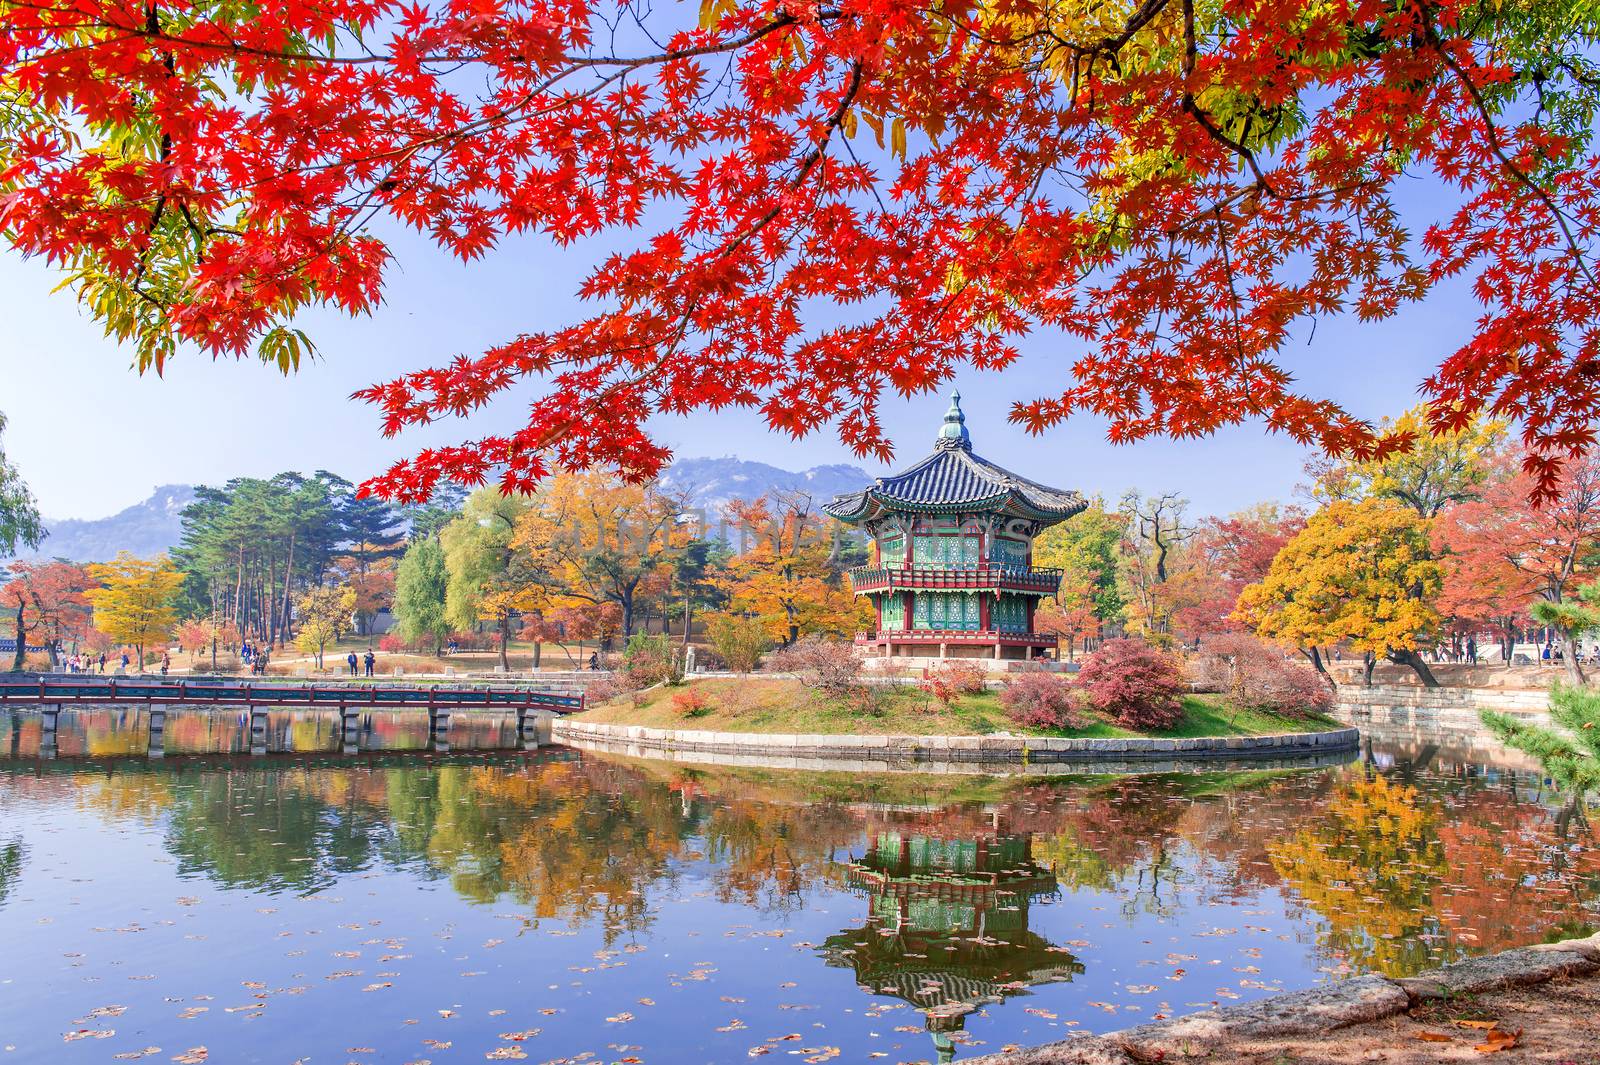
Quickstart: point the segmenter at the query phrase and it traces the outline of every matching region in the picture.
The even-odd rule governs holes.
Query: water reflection
[[[42,760],[27,715],[11,723],[9,768],[0,768],[0,907],[9,935],[0,967],[0,1026],[23,1060],[103,1060],[108,1047],[61,1041],[71,1021],[110,1002],[127,1007],[147,1043],[208,1046],[217,1061],[338,1055],[349,1041],[317,1019],[360,1010],[380,1059],[416,1059],[418,1037],[450,1041],[473,1057],[502,1048],[501,1030],[541,1030],[538,1061],[584,1053],[659,1062],[727,1060],[819,1044],[802,1057],[880,1050],[895,1060],[949,1059],[1007,1042],[1041,1042],[1374,969],[1401,974],[1476,953],[1587,930],[1600,900],[1600,850],[1584,808],[1518,768],[1470,762],[1450,746],[1376,742],[1361,760],[1341,769],[1118,777],[1007,778],[826,774],[685,766],[549,748],[533,752],[426,753],[426,726],[374,721],[372,751],[339,755],[338,723],[286,716],[277,735],[308,750],[296,758],[234,756],[240,724],[212,715],[172,715],[163,761],[143,757],[140,715],[103,712],[62,727],[56,760]],[[249,982],[270,998],[274,1035],[207,1013],[173,1021],[176,1000]],[[452,1029],[404,1027],[445,1011]],[[112,945],[133,934],[139,949],[124,956]],[[538,1014],[513,1024],[488,1010],[508,1011]],[[335,973],[316,968],[333,950]]]
[[[951,1033],[963,1031],[967,1015],[1040,984],[1069,980],[1085,968],[1066,948],[1055,946],[1029,928],[1030,903],[1057,895],[1057,881],[1049,870],[1032,861],[1032,835],[1002,833],[997,825],[974,833],[942,831],[936,825],[875,833],[865,854],[845,867],[845,881],[869,900],[868,923],[829,937],[820,948],[828,964],[851,968],[863,990],[900,999],[923,1013],[941,1062],[952,1061],[957,1047]]]

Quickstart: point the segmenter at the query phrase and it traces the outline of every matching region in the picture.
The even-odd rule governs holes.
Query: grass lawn
[[[583,720],[666,728],[762,733],[975,735],[1003,732],[1025,735],[1058,735],[1078,737],[1126,737],[1140,734],[1097,719],[1078,730],[1048,730],[1019,726],[1008,718],[994,690],[962,697],[947,711],[913,686],[880,689],[870,710],[822,695],[791,679],[708,679],[677,688],[663,687],[621,698],[583,713]],[[1291,717],[1232,708],[1218,695],[1192,695],[1184,698],[1185,717],[1173,728],[1146,734],[1161,737],[1195,737],[1314,731],[1341,727],[1338,723],[1319,715]],[[674,704],[674,695],[689,690],[704,693],[708,707],[692,716]]]

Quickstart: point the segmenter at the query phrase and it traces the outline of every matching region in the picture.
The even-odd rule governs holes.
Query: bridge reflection
[[[281,755],[412,751],[446,753],[455,750],[531,750],[549,744],[549,728],[530,727],[515,710],[457,713],[446,731],[416,712],[378,710],[338,715],[310,709],[238,710],[108,706],[63,709],[52,729],[40,713],[0,711],[0,762],[196,756]]]

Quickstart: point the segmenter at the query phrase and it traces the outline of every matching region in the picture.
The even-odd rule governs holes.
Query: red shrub
[[[1084,692],[1091,707],[1123,727],[1143,731],[1169,728],[1181,719],[1185,683],[1178,663],[1171,655],[1141,640],[1124,638],[1107,641],[1085,661],[1077,676],[1077,686]]]
[[[1071,683],[1064,677],[1044,671],[1033,671],[1014,675],[999,692],[999,700],[1012,721],[1025,726],[1043,728],[1078,728],[1084,723],[1077,712],[1075,695]]]
[[[397,654],[407,651],[407,644],[397,633],[386,633],[379,638],[377,646],[379,651],[389,654]]]
[[[973,663],[947,660],[925,670],[919,686],[947,709],[954,705],[961,695],[982,693],[985,689],[986,673],[982,666]]]
[[[673,694],[671,700],[675,709],[687,717],[697,717],[705,715],[710,709],[710,703],[703,691],[696,687],[690,686]]]
[[[1280,648],[1247,634],[1227,634],[1207,638],[1202,642],[1194,671],[1197,680],[1208,688],[1225,694],[1236,704],[1244,708],[1292,716],[1325,711],[1331,706],[1333,693],[1328,683],[1309,665],[1286,658]]]

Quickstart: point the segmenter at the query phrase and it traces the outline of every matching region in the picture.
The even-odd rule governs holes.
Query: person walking
[[[375,655],[371,647],[366,650],[364,657],[365,676],[369,678],[374,677]]]
[[[107,661],[107,657],[106,653],[102,651],[99,656],[98,661],[99,673],[104,675]]]
[[[164,650],[162,656],[160,667],[160,674],[164,677],[168,675],[171,663],[170,654]]]
[[[1466,645],[1466,655],[1468,664],[1473,665],[1478,664],[1478,651],[1475,636],[1469,636]]]

